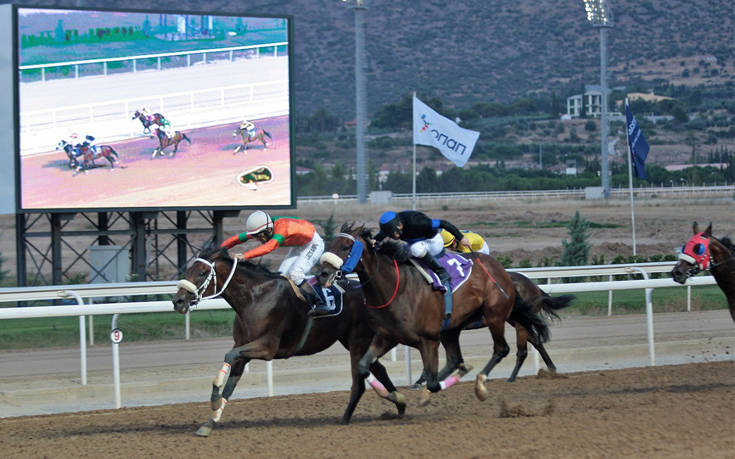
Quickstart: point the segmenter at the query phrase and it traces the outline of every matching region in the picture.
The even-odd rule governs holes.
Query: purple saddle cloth
[[[443,266],[450,276],[450,284],[452,292],[456,292],[470,276],[473,264],[472,261],[467,259],[455,252],[445,251],[443,256],[437,258],[438,263]],[[441,283],[437,274],[423,263],[419,260],[417,260],[433,279],[432,287],[445,293],[446,289]]]

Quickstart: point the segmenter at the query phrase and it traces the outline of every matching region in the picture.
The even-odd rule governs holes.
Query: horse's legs
[[[437,375],[439,381],[442,381],[453,372],[460,367],[463,362],[463,359],[459,343],[459,337],[461,330],[457,329],[458,330],[450,330],[441,335],[441,343],[445,349],[446,359],[446,363],[444,367]]]
[[[370,367],[370,371],[377,381],[370,381],[371,386],[380,396],[379,387],[376,383],[382,384],[382,386],[387,393],[388,394],[383,397],[395,404],[398,411],[398,416],[402,418],[405,413],[406,403],[405,395],[399,393],[389,377],[385,368],[379,361],[375,361]]]
[[[537,340],[535,336],[529,336],[528,340],[537,350],[541,356],[549,371],[555,374],[557,370],[552,360],[546,350],[543,344]]]
[[[489,395],[485,386],[485,382],[489,373],[495,365],[499,362],[509,353],[510,349],[504,336],[504,330],[505,318],[496,314],[494,315],[490,312],[485,314],[493,340],[493,355],[485,367],[477,375],[475,387],[475,392],[478,399],[485,400]]]
[[[423,389],[419,402],[419,406],[425,406],[429,401],[430,393],[439,391],[443,388],[439,383],[437,376],[438,368],[438,351],[439,341],[422,338],[420,341],[418,348],[421,355],[424,369],[423,370],[427,383],[426,388]]]
[[[368,364],[370,372],[376,377],[377,381],[370,381],[371,385],[378,395],[394,403],[397,407],[399,416],[404,416],[406,403],[405,397],[397,392],[384,367],[377,359]],[[349,346],[351,359],[352,381],[350,400],[342,419],[343,424],[348,424],[359,401],[365,390],[364,380],[365,376],[362,375],[359,364],[365,346],[356,346]]]
[[[230,397],[243,372],[246,363],[253,359],[263,359],[272,358],[274,353],[273,346],[266,342],[262,341],[253,341],[242,346],[236,347],[229,351],[225,356],[222,367],[214,378],[211,399],[211,407],[213,411],[212,417],[200,427],[196,433],[199,436],[209,436],[216,423],[220,420],[223,411],[227,403],[228,397]],[[236,320],[234,329],[237,330],[239,326]],[[220,393],[224,385],[224,390]]]
[[[527,341],[529,341],[529,334],[525,328],[519,324],[515,324],[516,334],[516,344],[517,350],[515,366],[507,382],[514,382],[519,371],[527,357],[528,352],[527,347]]]

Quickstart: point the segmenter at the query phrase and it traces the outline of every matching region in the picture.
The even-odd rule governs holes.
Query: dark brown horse
[[[152,158],[155,158],[159,154],[163,157],[165,154],[164,149],[173,145],[174,147],[173,151],[169,154],[170,158],[174,156],[178,150],[179,143],[185,140],[191,145],[191,140],[186,135],[186,134],[180,131],[175,131],[173,136],[169,137],[162,129],[156,129],[156,135],[160,145],[153,151]]]
[[[242,126],[240,126],[234,131],[233,136],[240,136],[242,141],[242,145],[238,145],[233,152],[237,153],[248,149],[248,144],[255,142],[261,142],[263,145],[263,149],[267,149],[268,145],[268,141],[272,141],[272,137],[270,133],[263,129],[256,129],[254,135],[250,135],[246,129]]]
[[[173,299],[174,309],[180,313],[185,313],[203,297],[222,296],[236,312],[233,328],[234,347],[225,355],[223,367],[215,378],[211,398],[213,415],[196,433],[201,436],[208,436],[220,417],[242,374],[245,366],[252,359],[266,360],[287,358],[299,355],[310,355],[326,349],[338,340],[349,351],[352,371],[352,385],[349,403],[342,419],[342,423],[348,423],[356,406],[365,389],[363,379],[358,375],[357,362],[367,350],[374,334],[368,325],[363,296],[359,288],[349,289],[344,294],[342,311],[337,315],[314,319],[306,313],[309,308],[295,293],[289,280],[278,274],[247,261],[235,261],[222,248],[205,249],[189,267]],[[383,386],[371,384],[378,394],[396,405],[399,417],[405,413],[405,397],[397,392],[381,362],[371,362],[369,370]]]
[[[726,296],[731,316],[735,322],[735,244],[728,238],[718,239],[712,236],[712,223],[701,233],[696,221],[692,227],[694,235],[683,247],[678,260],[671,273],[674,280],[683,285],[688,278],[695,275],[700,271],[709,270],[715,279],[719,287]]]
[[[493,354],[486,366],[478,373],[475,388],[476,396],[483,401],[488,395],[485,383],[488,373],[510,351],[504,336],[505,321],[510,317],[515,301],[522,301],[516,295],[511,278],[505,269],[491,256],[475,253],[467,255],[474,263],[471,273],[461,288],[453,294],[454,307],[448,322],[445,322],[443,294],[429,287],[417,269],[409,265],[399,265],[393,258],[374,250],[371,233],[367,228],[345,225],[322,257],[321,268],[317,275],[323,285],[328,285],[342,273],[354,270],[360,279],[372,325],[376,333],[366,354],[359,361],[360,377],[368,376],[368,366],[397,344],[403,344],[419,349],[427,379],[427,387],[421,397],[421,404],[429,403],[429,393],[448,388],[460,379],[455,375],[445,380],[438,378],[438,347],[441,339],[447,353],[447,368],[462,368],[463,362],[458,340],[461,330],[479,314],[483,314],[493,339]],[[544,323],[540,316],[531,314],[527,308],[523,310],[526,316],[518,318],[529,331],[537,333],[533,321]]]
[[[147,115],[140,110],[136,110],[132,117],[133,120],[138,119],[140,120],[143,126],[144,130],[143,129],[144,134],[150,134],[150,127],[155,124],[155,125],[162,126],[168,122],[162,114],[158,113],[154,113],[150,115]]]
[[[108,161],[111,170],[120,165],[120,161],[118,153],[109,145],[97,145],[93,148],[88,144],[79,144],[74,146],[63,141],[59,145],[64,147],[63,148],[69,158],[69,166],[74,169],[74,176],[81,172],[85,173],[96,166],[95,159],[103,158]]]
[[[557,369],[544,346],[543,341],[539,336],[548,338],[549,334],[548,328],[541,324],[538,325],[536,334],[528,332],[514,317],[525,315],[516,310],[520,308],[529,308],[536,314],[543,314],[552,319],[560,319],[556,311],[569,306],[574,297],[573,295],[565,295],[552,297],[541,289],[530,279],[521,273],[517,272],[509,272],[517,295],[521,297],[523,301],[514,305],[514,309],[507,321],[512,326],[516,328],[516,344],[517,350],[515,366],[507,382],[514,382],[528,354],[527,343],[531,343],[538,351],[546,365],[549,372],[555,374]],[[465,330],[481,328],[488,325],[481,316],[477,321],[465,326]],[[446,367],[439,372],[439,379],[457,369]],[[414,383],[414,388],[419,388],[425,380],[424,374]]]

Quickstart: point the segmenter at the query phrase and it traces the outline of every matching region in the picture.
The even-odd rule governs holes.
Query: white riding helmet
[[[263,231],[268,229],[273,228],[273,222],[270,216],[266,212],[258,210],[249,215],[247,219],[245,224],[246,228],[246,235],[251,236],[257,234]]]

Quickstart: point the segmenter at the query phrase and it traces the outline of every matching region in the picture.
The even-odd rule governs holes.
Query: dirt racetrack
[[[349,394],[341,392],[232,401],[225,411],[221,423],[209,438],[198,438],[193,433],[210,414],[207,402],[68,414],[0,419],[0,449],[4,457],[462,457],[663,457],[732,458],[735,450],[735,361],[568,374],[567,378],[525,377],[512,384],[499,380],[488,380],[489,399],[481,403],[475,398],[472,383],[462,383],[445,392],[434,394],[428,407],[417,408],[418,392],[401,387],[409,402],[406,417],[397,419],[393,406],[367,391],[349,426],[338,425]]]

